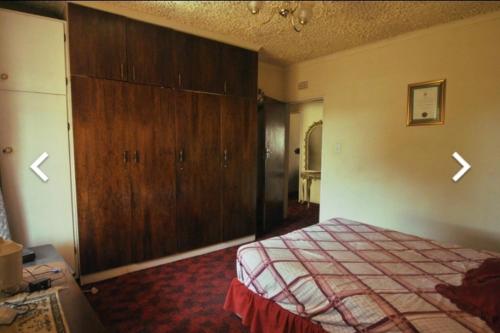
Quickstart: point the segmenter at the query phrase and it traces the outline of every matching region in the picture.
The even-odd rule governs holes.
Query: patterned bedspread
[[[487,258],[500,255],[491,252],[479,251],[441,243],[344,219],[337,218],[280,236],[242,246],[238,249],[237,260],[238,279],[252,291],[265,298],[272,300],[285,309],[322,325],[325,330],[331,332],[437,332],[441,333],[478,332],[491,332],[485,322],[462,311],[435,291],[435,285],[441,283],[459,285],[466,271],[476,267]]]

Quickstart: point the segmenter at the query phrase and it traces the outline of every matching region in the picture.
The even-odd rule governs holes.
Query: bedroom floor
[[[235,275],[235,258],[237,247],[233,247],[200,256],[129,274],[95,284],[99,291],[97,295],[87,295],[89,301],[106,327],[111,332],[147,333],[154,332],[248,332],[238,318],[222,309],[229,283]],[[289,215],[283,226],[266,236],[268,237],[289,232],[318,222],[320,206],[312,204],[309,209],[295,201],[289,203]]]

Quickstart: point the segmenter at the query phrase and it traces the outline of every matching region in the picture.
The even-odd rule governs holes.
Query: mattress
[[[437,332],[441,333],[478,332],[492,332],[484,321],[458,309],[455,305],[435,291],[435,285],[442,283],[459,285],[465,272],[479,266],[486,258],[500,257],[497,253],[475,250],[438,242],[341,218],[336,218],[280,236],[240,246],[237,253],[237,279],[253,292],[276,303],[284,309],[319,324],[328,332]]]

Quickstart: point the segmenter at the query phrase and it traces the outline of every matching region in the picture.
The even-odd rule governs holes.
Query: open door
[[[259,105],[259,116],[258,179],[258,196],[257,237],[267,233],[283,222],[284,214],[286,171],[286,130],[288,113],[286,104],[278,101],[271,98],[265,97]]]

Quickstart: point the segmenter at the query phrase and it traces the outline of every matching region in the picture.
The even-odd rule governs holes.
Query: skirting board
[[[198,249],[153,260],[135,264],[120,267],[100,272],[87,275],[82,275],[80,278],[80,284],[84,285],[120,276],[125,274],[150,268],[192,257],[194,257],[216,251],[250,242],[255,241],[255,235],[251,235],[243,238],[241,238],[227,242],[221,243]]]

